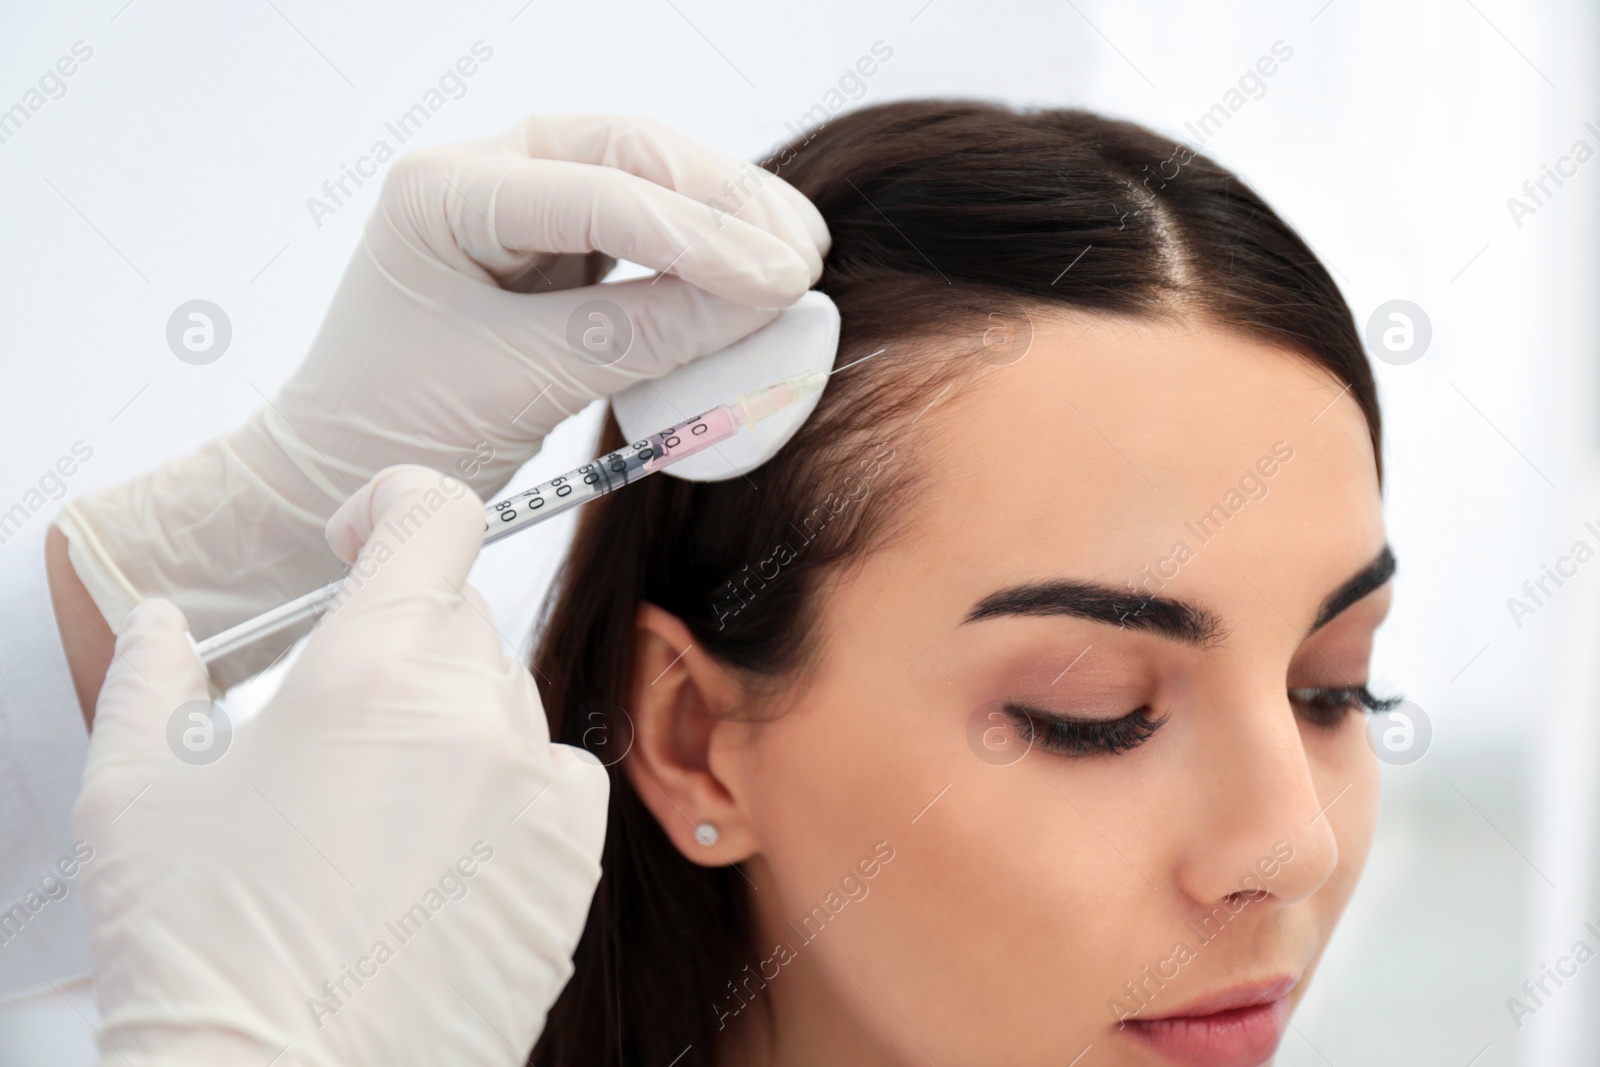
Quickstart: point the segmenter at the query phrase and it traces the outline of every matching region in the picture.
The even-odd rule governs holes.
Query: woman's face
[[[910,464],[925,477],[902,535],[827,590],[816,671],[770,723],[717,729],[709,762],[737,805],[755,851],[745,866],[757,922],[750,969],[732,984],[718,1015],[755,1058],[759,1000],[774,1014],[782,1063],[1254,1065],[1268,1061],[1356,883],[1373,835],[1379,781],[1357,696],[1390,595],[1380,497],[1367,426],[1353,401],[1328,375],[1286,352],[1204,326],[1137,324],[1036,312],[1027,355],[957,384],[919,418],[915,437],[887,438],[884,465]]]

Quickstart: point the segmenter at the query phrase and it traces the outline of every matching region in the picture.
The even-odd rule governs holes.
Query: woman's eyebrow
[[[1385,545],[1378,555],[1365,567],[1328,596],[1323,602],[1307,636],[1323,627],[1345,610],[1390,580],[1396,571],[1396,561],[1390,546]]]
[[[1179,599],[1140,594],[1136,589],[1072,580],[1057,580],[1013,586],[990,594],[977,603],[963,620],[963,624],[1003,616],[1068,616],[1151,633],[1197,647],[1205,647],[1225,637],[1226,629],[1211,611]]]
[[[978,602],[963,620],[963,624],[1003,616],[1066,616],[1146,632],[1196,647],[1207,647],[1225,638],[1228,630],[1211,610],[1181,599],[1142,594],[1132,587],[1120,588],[1099,583],[1070,580],[1054,580],[1012,586],[990,594]],[[1395,573],[1396,561],[1387,544],[1376,558],[1326,597],[1307,636],[1321,628],[1343,611],[1387,582]]]

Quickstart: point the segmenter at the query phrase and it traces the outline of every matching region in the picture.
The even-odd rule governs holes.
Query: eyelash
[[[1364,685],[1336,688],[1318,687],[1297,688],[1289,691],[1290,698],[1301,710],[1302,716],[1313,725],[1326,730],[1338,726],[1348,712],[1359,709],[1371,712],[1379,712],[1389,710],[1399,705],[1403,697],[1378,698]]]
[[[1119,755],[1138,747],[1150,739],[1166,721],[1165,717],[1152,718],[1147,707],[1141,707],[1118,719],[1089,721],[1057,718],[1016,705],[1007,705],[1005,710],[1013,719],[1024,742],[1030,746],[1067,756]],[[1378,698],[1364,685],[1340,688],[1310,687],[1289,690],[1289,696],[1304,718],[1318,728],[1331,729],[1337,726],[1350,711],[1358,709],[1374,712],[1389,710],[1403,702],[1401,697]]]
[[[1007,705],[1006,710],[1013,718],[1024,742],[1029,746],[1068,756],[1119,755],[1143,744],[1164,724],[1165,718],[1150,718],[1148,707],[1141,707],[1118,719],[1093,721],[1062,719],[1034,712],[1017,705]]]

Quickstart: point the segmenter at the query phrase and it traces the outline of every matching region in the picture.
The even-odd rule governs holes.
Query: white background
[[[643,112],[741,157],[759,157],[878,40],[894,49],[858,102],[947,94],[1090,108],[1133,118],[1178,138],[1279,40],[1294,54],[1203,148],[1252,183],[1319,250],[1363,325],[1377,305],[1399,297],[1420,304],[1432,322],[1432,347],[1411,366],[1376,365],[1387,419],[1388,515],[1400,566],[1395,613],[1382,634],[1375,680],[1412,698],[1433,718],[1433,747],[1417,765],[1389,769],[1383,823],[1367,880],[1279,1059],[1280,1064],[1592,1064],[1600,988],[1585,970],[1517,1031],[1504,1004],[1600,916],[1592,886],[1596,764],[1598,563],[1586,568],[1519,629],[1505,602],[1585,534],[1583,520],[1598,519],[1595,301],[1598,161],[1586,163],[1518,226],[1506,202],[1581,139],[1600,151],[1596,13],[1591,5],[1480,0],[1177,4],[998,0],[834,0],[787,7],[701,0],[569,4],[506,2],[315,4],[302,0],[114,0],[59,5],[0,4],[0,109],[11,106],[78,40],[94,55],[0,150],[0,319],[5,387],[0,394],[0,511],[12,504],[78,439],[95,451],[69,488],[73,494],[123,479],[236,424],[288,375],[307,346],[376,193],[376,179],[318,228],[305,202],[355,160],[477,40],[494,54],[411,143],[439,143],[500,130],[528,111]],[[0,1060],[9,1065],[86,1063],[88,999],[82,991],[0,1016]],[[510,636],[523,636],[565,529],[501,548],[478,573]],[[164,342],[168,315],[194,297],[219,303],[233,322],[231,350],[206,368],[179,363]],[[594,420],[564,428],[533,467],[550,474],[588,458]]]

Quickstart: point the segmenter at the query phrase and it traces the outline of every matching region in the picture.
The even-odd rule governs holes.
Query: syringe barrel
[[[574,470],[486,507],[485,545],[492,544],[529,525],[536,524],[606,494],[736,434],[741,426],[734,412],[725,404],[587,463]]]

